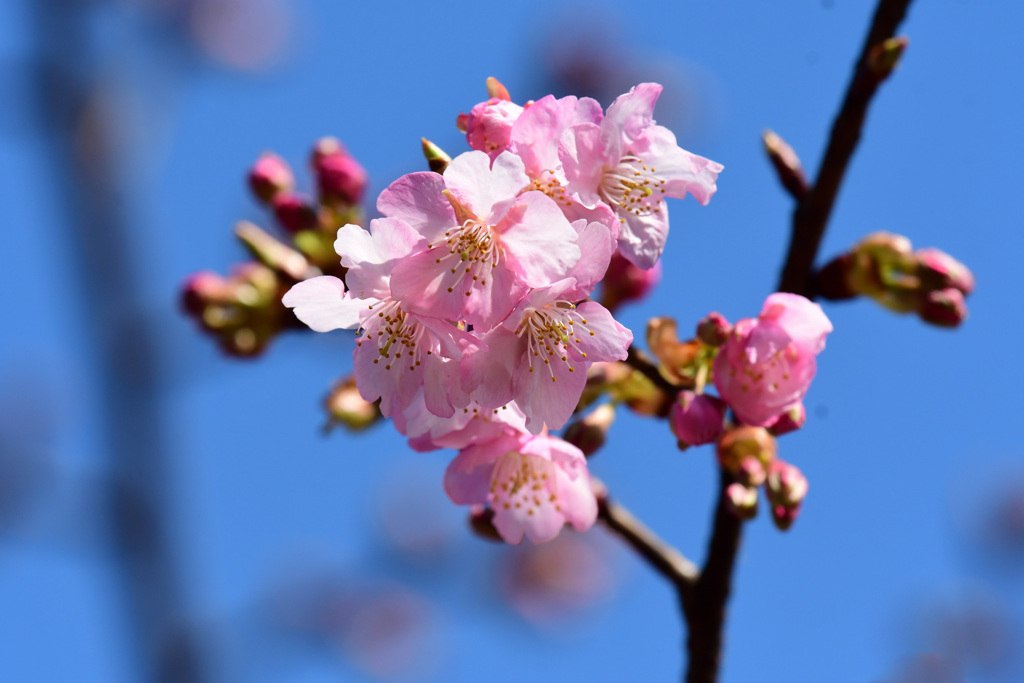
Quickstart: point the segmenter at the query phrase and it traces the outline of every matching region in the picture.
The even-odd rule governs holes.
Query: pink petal
[[[454,212],[448,202],[441,193],[445,188],[444,178],[433,172],[417,172],[400,177],[381,193],[377,201],[377,208],[383,215],[403,220],[414,230],[420,234],[429,242],[437,241],[446,230],[456,224]]]
[[[654,83],[643,83],[634,87],[630,92],[620,96],[610,105],[604,118],[601,123],[601,137],[603,146],[616,160],[623,155],[622,151],[645,130],[654,124],[653,111],[657,100],[662,90],[662,86]]]
[[[519,216],[510,210],[508,217],[497,226],[511,268],[530,286],[542,286],[563,278],[568,271],[581,257],[580,248],[575,244],[576,232],[553,200],[542,193],[531,191],[520,195],[517,206],[526,206],[526,211]]]
[[[820,306],[800,295],[788,293],[774,293],[766,299],[760,317],[773,320],[784,329],[797,344],[815,354],[819,353],[825,348],[825,336],[833,331],[832,325]]]
[[[495,159],[492,166],[490,159],[485,153],[478,151],[470,151],[455,157],[444,173],[444,182],[449,189],[485,223],[494,224],[504,212],[505,204],[513,199],[529,182],[522,160],[513,154],[504,152]],[[493,215],[497,210],[498,216]]]
[[[628,355],[627,351],[633,339],[633,333],[615,320],[610,312],[600,304],[595,302],[584,302],[577,307],[576,312],[586,320],[585,326],[578,324],[573,328],[580,341],[578,347],[588,354],[586,359],[589,363],[602,361],[625,360]]]
[[[622,213],[625,222],[620,224],[618,244],[619,252],[637,267],[647,270],[653,267],[658,261],[664,249],[668,234],[669,227],[667,206],[663,204],[659,213],[638,216],[632,213]]]
[[[546,425],[549,429],[558,429],[565,425],[575,409],[586,382],[586,364],[572,360],[562,361],[560,353],[549,355],[545,364],[543,355],[535,357],[528,353],[523,356],[516,369],[513,379],[513,390],[516,401],[525,412],[527,430],[534,434],[540,434]]]
[[[587,223],[584,219],[573,223],[573,227],[578,231],[577,245],[581,252],[581,258],[570,270],[567,275],[577,280],[577,288],[568,296],[569,300],[576,301],[587,298],[606,273],[612,255],[616,249],[616,241],[608,227],[600,222]]]
[[[342,265],[349,269],[345,279],[352,295],[359,298],[384,298],[391,295],[389,283],[391,272],[397,262],[426,245],[426,240],[402,220],[393,218],[382,218],[371,221],[370,233],[357,225],[349,224],[339,229],[334,246],[341,259]]]
[[[654,175],[666,181],[664,187],[668,196],[683,199],[689,192],[701,205],[707,205],[711,197],[717,190],[716,182],[718,174],[724,169],[722,165],[680,148],[673,133],[664,127],[652,126],[630,145],[629,151],[642,159],[646,165],[657,170]]]
[[[584,123],[572,127],[563,134],[559,146],[559,156],[570,191],[578,195],[579,199],[588,207],[592,207],[601,201],[598,192],[606,165],[618,163],[618,155],[613,159],[606,153],[600,139],[601,130],[597,125]]]
[[[282,303],[287,307],[292,308],[296,317],[315,331],[324,332],[336,329],[354,329],[360,326],[361,317],[366,309],[366,301],[346,297],[344,283],[338,278],[331,276],[318,276],[296,284],[282,297]]]

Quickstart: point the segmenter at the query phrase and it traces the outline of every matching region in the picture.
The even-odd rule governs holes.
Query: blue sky
[[[544,96],[541,68],[553,58],[549,41],[564,42],[593,26],[606,26],[593,49],[637,81],[661,80],[669,107],[657,120],[675,128],[682,146],[726,165],[710,206],[676,201],[660,290],[620,317],[639,336],[651,315],[672,315],[684,330],[712,309],[734,319],[755,315],[775,282],[786,244],[791,206],[763,156],[758,135],[768,126],[788,140],[813,174],[870,17],[872,3],[802,1],[789,3],[683,2],[631,11],[620,4],[540,2],[441,6],[433,3],[267,3],[291,15],[291,41],[270,69],[252,74],[219,67],[194,56],[171,61],[141,9],[126,1],[99,15],[94,26],[100,60],[124,126],[119,148],[137,279],[166,375],[160,405],[168,436],[173,543],[185,590],[183,613],[213,635],[225,681],[371,681],[351,644],[320,649],[280,642],[254,619],[284,578],[318,567],[356,589],[379,582],[405,587],[430,633],[425,663],[398,680],[675,679],[681,667],[681,621],[668,586],[609,537],[594,541],[611,588],[588,610],[536,628],[494,596],[514,554],[476,540],[463,530],[462,512],[445,502],[439,481],[449,454],[414,455],[387,425],[359,437],[320,434],[319,401],[331,382],[350,369],[351,340],[343,334],[282,336],[256,363],[227,359],[176,310],[176,288],[189,271],[226,268],[244,256],[229,231],[239,218],[269,223],[242,184],[245,170],[261,151],[271,148],[291,162],[308,188],[305,158],[315,138],[335,134],[365,164],[374,196],[399,174],[423,169],[418,140],[424,135],[455,154],[465,149],[453,118],[485,97],[484,78],[498,76],[518,101]],[[888,229],[961,258],[978,277],[969,320],[957,331],[938,330],[863,301],[825,306],[834,326],[808,398],[808,426],[780,441],[781,455],[805,471],[811,488],[803,514],[789,534],[779,534],[763,516],[747,527],[729,614],[724,681],[894,681],[907,659],[938,648],[926,628],[935,605],[996,604],[1019,634],[1023,612],[1021,567],[985,564],[972,520],[1024,473],[1024,449],[1016,429],[1024,373],[1015,348],[1023,333],[1019,281],[1024,205],[1020,171],[1024,5],[950,1],[914,4],[903,28],[911,43],[899,70],[878,94],[835,209],[821,256],[835,255],[872,230]],[[101,478],[106,467],[88,325],[76,300],[76,274],[29,101],[29,0],[0,5],[2,215],[0,393],[9,407],[43,395],[54,482],[28,522],[4,529],[0,568],[0,679],[107,681],[138,679],[116,568],[94,525],[101,524],[86,483]],[[695,561],[703,558],[716,477],[708,448],[678,453],[663,423],[623,414],[592,468],[625,505]],[[397,508],[446,539],[440,556],[415,559],[381,540],[380,506]],[[1012,680],[1020,671],[1013,673],[969,672],[968,680]],[[18,434],[17,410],[7,410],[6,429]]]

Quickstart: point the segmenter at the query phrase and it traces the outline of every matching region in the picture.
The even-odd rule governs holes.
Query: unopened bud
[[[606,403],[594,409],[591,413],[569,425],[564,434],[564,440],[580,449],[584,455],[589,457],[603,446],[606,440],[607,434],[615,420],[615,409],[613,405]]]
[[[328,137],[320,139],[315,145],[311,160],[313,171],[316,177],[321,197],[328,203],[339,203],[350,206],[359,204],[367,185],[367,172],[337,139]]]
[[[714,442],[722,433],[726,407],[723,401],[716,397],[685,390],[679,393],[672,406],[669,419],[671,428],[678,441],[680,450],[693,446]]]
[[[808,480],[796,466],[782,461],[775,461],[770,467],[766,482],[766,490],[770,501],[775,505],[790,507],[798,506],[805,499],[808,489]]]
[[[464,133],[468,132],[468,114],[464,113],[460,113],[456,119],[456,127],[459,132]]]
[[[859,292],[850,285],[850,272],[853,266],[854,256],[850,254],[842,254],[825,265],[815,276],[815,290],[817,294],[826,299],[835,301],[852,299],[858,296]]]
[[[494,77],[488,77],[486,81],[486,85],[489,98],[495,98],[507,101],[511,101],[510,95],[506,87]]]
[[[640,269],[617,252],[611,258],[608,268],[602,281],[602,291],[601,302],[604,307],[613,312],[622,304],[643,299],[660,281],[662,272],[660,261],[651,268],[647,270]]]
[[[909,42],[908,37],[900,36],[887,39],[878,45],[874,46],[867,54],[867,68],[880,80],[887,78],[895,69]]]
[[[758,498],[758,492],[756,488],[747,487],[739,483],[732,483],[726,489],[725,494],[725,501],[728,511],[740,520],[748,520],[754,518],[757,512]]]
[[[276,196],[272,202],[272,207],[279,223],[285,230],[293,234],[303,230],[315,229],[319,223],[318,213],[308,202],[298,195],[293,193],[284,193]]]
[[[498,543],[504,543],[493,522],[494,518],[494,512],[489,508],[482,506],[473,506],[470,511],[469,518],[469,525],[472,532],[481,539]]]
[[[781,505],[771,505],[772,518],[775,525],[780,531],[787,531],[795,521],[801,510],[801,506],[788,507]]]
[[[923,248],[913,253],[917,261],[916,273],[921,282],[922,288],[930,290],[953,288],[959,290],[965,295],[969,295],[974,290],[975,284],[974,276],[966,266],[951,256],[936,248]]]
[[[428,163],[429,170],[438,173],[443,173],[453,159],[438,146],[425,138],[421,138],[423,153]]]
[[[775,439],[768,432],[765,428],[746,425],[739,425],[726,432],[719,441],[717,448],[718,459],[721,466],[726,470],[736,476],[740,470],[743,462],[747,457],[753,457],[759,460],[765,467],[769,467],[775,458],[777,450]]]
[[[807,415],[803,403],[799,403],[786,412],[780,415],[772,424],[768,426],[769,431],[772,435],[777,437],[790,432],[800,429],[806,422]]]
[[[286,275],[297,282],[321,274],[319,270],[311,265],[304,255],[280,241],[254,224],[246,221],[240,221],[235,227],[235,235],[249,250],[254,256],[267,266]]]
[[[968,312],[963,294],[959,289],[950,288],[928,292],[924,298],[919,311],[919,316],[923,321],[933,325],[944,327],[957,327],[967,318]]]
[[[714,347],[718,347],[725,343],[732,329],[731,325],[724,316],[717,312],[711,312],[698,323],[696,333],[699,340],[705,344]]]
[[[766,152],[784,188],[795,198],[799,200],[805,196],[808,190],[805,174],[800,161],[792,147],[779,136],[771,130],[764,130],[762,138]]]
[[[269,203],[279,194],[293,191],[295,184],[294,176],[288,164],[276,154],[264,152],[249,171],[248,182],[253,193],[265,203]]]
[[[336,383],[324,401],[324,405],[329,417],[327,428],[340,424],[352,431],[359,431],[369,427],[379,420],[381,416],[378,404],[369,402],[362,398],[357,388],[354,376],[350,376]]]
[[[765,482],[767,475],[767,471],[764,465],[758,458],[752,457],[747,457],[742,460],[735,475],[738,482],[749,487],[757,487]]]
[[[190,275],[183,284],[181,290],[181,305],[184,311],[195,316],[201,316],[204,309],[213,301],[225,299],[228,295],[225,280],[218,274],[208,271],[202,271]]]

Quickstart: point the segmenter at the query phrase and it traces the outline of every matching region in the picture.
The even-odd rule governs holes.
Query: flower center
[[[531,178],[530,183],[523,191],[539,191],[545,194],[558,203],[567,206],[572,206],[571,200],[567,197],[565,188],[556,175],[554,170],[548,170],[541,173],[540,177],[536,178]]]
[[[525,511],[527,515],[532,516],[542,510],[545,506],[554,506],[555,510],[560,511],[562,507],[557,502],[557,496],[552,491],[554,484],[553,466],[551,462],[535,456],[509,451],[495,462],[488,499],[494,509]]]
[[[618,167],[605,169],[598,192],[600,197],[620,215],[620,221],[625,222],[621,214],[628,213],[637,216],[646,216],[661,213],[661,204],[666,193],[664,186],[666,181],[655,175],[655,169],[644,164],[642,159],[631,155],[621,157]]]
[[[454,292],[457,287],[465,289],[464,294],[470,297],[472,288],[486,286],[488,281],[490,271],[499,265],[503,252],[501,242],[492,226],[484,224],[472,219],[467,219],[462,225],[451,228],[445,232],[444,237],[449,251],[448,255],[436,258],[435,263],[450,271],[445,278],[448,293]]]
[[[517,336],[526,337],[529,372],[533,372],[535,361],[539,366],[542,361],[550,375],[553,382],[557,380],[554,365],[560,362],[565,364],[570,372],[575,372],[574,359],[586,359],[587,353],[579,346],[584,343],[582,336],[595,336],[595,332],[587,328],[587,320],[578,313],[574,304],[566,301],[558,301],[541,309],[535,310],[525,316],[516,331]]]
[[[390,371],[393,365],[400,367],[406,364],[411,372],[421,365],[422,356],[432,354],[426,328],[421,324],[410,319],[397,302],[388,298],[368,306],[373,313],[365,320],[357,337],[357,347],[362,347],[364,341],[372,343],[376,342],[378,357],[373,359],[374,365],[383,365],[386,371]]]

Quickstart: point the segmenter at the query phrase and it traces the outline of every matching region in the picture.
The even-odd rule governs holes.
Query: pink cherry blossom
[[[778,416],[795,407],[802,401],[816,372],[816,356],[824,348],[826,335],[832,331],[832,325],[819,306],[799,295],[776,292],[768,297],[758,318],[740,320],[735,326],[717,355],[714,366],[714,382],[722,399],[726,401],[743,423],[754,426],[765,426],[773,423]]]
[[[580,532],[589,529],[597,519],[597,503],[591,486],[585,458],[580,450],[560,439],[546,435],[535,436],[520,433],[503,435],[493,440],[471,446],[461,451],[448,467],[445,477],[445,489],[452,501],[461,505],[489,504],[494,512],[494,526],[505,541],[514,544],[520,543],[524,535],[537,544],[553,539],[567,522]]]
[[[293,309],[298,318],[317,331],[347,328],[361,330],[354,353],[354,371],[360,395],[367,401],[381,400],[381,413],[389,417],[408,406],[422,387],[426,407],[437,415],[452,416],[455,410],[468,404],[470,398],[461,389],[458,360],[480,347],[477,338],[445,321],[409,312],[391,296],[389,271],[422,243],[422,238],[401,220],[386,218],[372,221],[369,232],[351,223],[339,229],[335,246],[348,270],[346,277],[352,288],[348,293],[341,280],[326,275],[295,284],[284,296],[283,303]]]
[[[391,294],[412,312],[452,320],[463,320],[484,331],[504,319],[530,287],[544,286],[562,278],[581,257],[576,231],[550,198],[537,191],[520,192],[529,184],[521,159],[507,152],[498,156],[492,166],[485,153],[472,151],[455,158],[441,177],[433,173],[415,173],[402,177],[383,192],[378,200],[378,209],[386,215],[403,220],[427,240],[426,249],[403,260],[392,271]]]
[[[550,286],[534,289],[504,322],[483,337],[486,348],[467,358],[463,363],[464,388],[472,392],[484,407],[499,406],[513,400],[520,405],[526,417],[526,428],[534,434],[545,428],[561,428],[573,413],[586,383],[587,368],[594,362],[624,360],[633,337],[629,330],[617,322],[605,308],[596,302],[573,304],[578,298],[576,281],[571,278]]]
[[[467,117],[466,135],[469,146],[473,149],[486,153],[492,161],[502,152],[509,149],[512,126],[524,111],[523,107],[507,100],[493,97],[474,106]]]
[[[663,199],[667,197],[684,198],[688,192],[705,206],[717,189],[715,182],[723,167],[719,164],[686,151],[679,147],[673,134],[666,128],[656,125],[652,117],[654,105],[662,89],[658,84],[644,83],[616,99],[599,124],[581,123],[573,126],[561,137],[560,154],[569,192],[576,195],[587,208],[603,203],[614,211],[620,223],[619,247],[622,254],[640,268],[651,268],[661,256],[668,233],[668,212]]]

